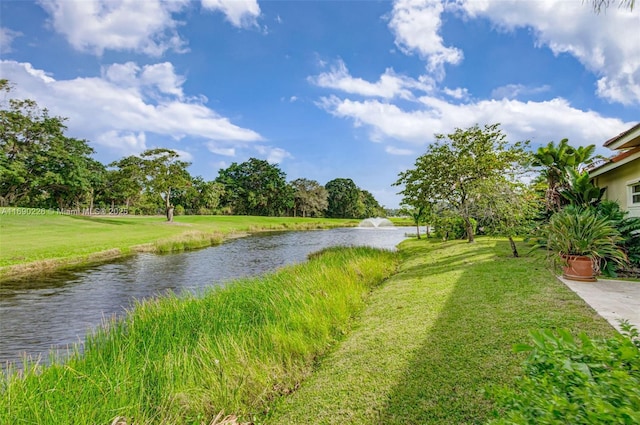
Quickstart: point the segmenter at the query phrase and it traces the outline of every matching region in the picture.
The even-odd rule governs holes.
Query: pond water
[[[286,265],[305,261],[309,254],[330,246],[370,246],[393,250],[411,228],[344,228],[328,230],[263,233],[228,241],[221,245],[200,250],[166,255],[142,254],[118,261],[71,272],[62,272],[36,279],[0,283],[0,363],[4,370],[10,361],[19,368],[24,354],[47,361],[49,350],[64,349],[70,344],[82,342],[85,334],[113,315],[121,315],[133,306],[135,301],[157,296],[168,292],[195,291],[213,285],[221,285],[233,279],[261,274]]]

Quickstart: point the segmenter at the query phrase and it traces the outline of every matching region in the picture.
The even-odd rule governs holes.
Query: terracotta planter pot
[[[579,281],[594,282],[596,281],[592,258],[587,256],[571,255],[565,255],[561,255],[563,262],[563,277],[567,279]]]

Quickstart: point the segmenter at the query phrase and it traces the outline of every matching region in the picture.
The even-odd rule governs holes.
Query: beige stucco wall
[[[594,178],[594,183],[599,187],[607,187],[603,198],[618,202],[623,209],[629,211],[629,216],[636,216],[640,217],[640,206],[630,206],[629,182],[640,182],[640,157],[615,169]]]

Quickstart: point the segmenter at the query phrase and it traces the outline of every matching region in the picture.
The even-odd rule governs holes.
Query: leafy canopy
[[[491,189],[497,185],[514,178],[521,171],[521,167],[528,159],[528,154],[525,150],[526,143],[519,142],[514,144],[508,143],[498,124],[491,124],[481,128],[477,125],[464,129],[456,128],[454,132],[448,135],[436,134],[434,143],[428,147],[426,153],[417,158],[415,167],[399,174],[399,178],[395,184],[404,188],[400,193],[403,197],[403,204],[417,208],[426,206],[430,203],[443,203],[464,220],[470,243],[475,239],[471,221],[474,207],[479,199],[494,196],[502,196]]]

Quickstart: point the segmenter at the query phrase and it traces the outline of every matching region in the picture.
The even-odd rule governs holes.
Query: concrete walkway
[[[619,320],[626,319],[640,331],[640,282],[635,282],[616,280],[610,280],[600,279],[596,282],[583,282],[570,280],[559,277],[560,280],[584,300],[588,304],[601,316],[607,320],[610,324],[620,331]]]

